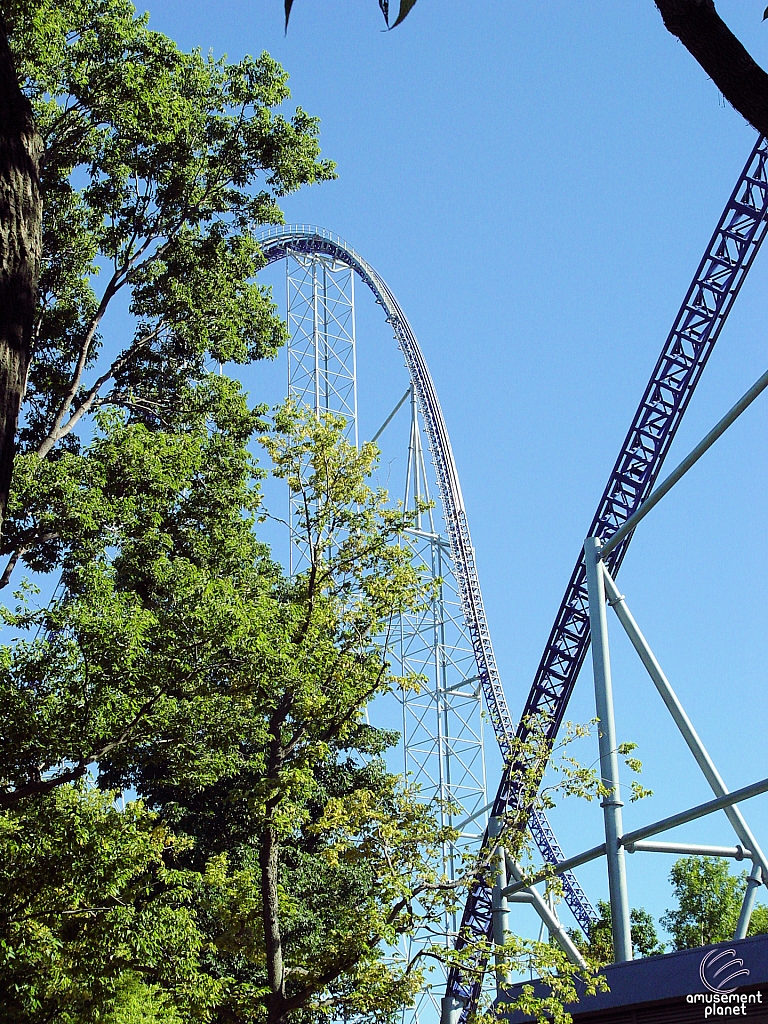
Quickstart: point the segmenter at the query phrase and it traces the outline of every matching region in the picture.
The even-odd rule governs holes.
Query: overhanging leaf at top
[[[409,14],[417,0],[400,0],[400,3],[397,18],[391,26],[389,23],[389,0],[378,0],[378,4],[387,24],[390,29],[398,26]],[[284,0],[285,22],[285,30],[287,30],[294,0]]]
[[[391,28],[397,27],[409,14],[416,2],[416,0],[401,0],[398,15]]]

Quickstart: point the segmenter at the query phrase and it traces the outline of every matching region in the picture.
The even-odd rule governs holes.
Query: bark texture
[[[668,31],[677,37],[714,82],[731,105],[762,134],[768,136],[768,75],[755,61],[717,13],[713,0],[654,0]]]
[[[35,127],[31,106],[20,90],[5,23],[0,14],[0,532],[5,514],[12,472],[17,424],[30,358],[32,332],[42,245],[42,200],[39,182],[39,168],[43,146]]]
[[[273,829],[268,825],[264,830],[260,852],[260,862],[262,889],[264,934],[270,993],[268,1000],[267,1024],[281,1024],[285,1019],[285,976],[280,925],[278,884],[279,864],[278,842]]]

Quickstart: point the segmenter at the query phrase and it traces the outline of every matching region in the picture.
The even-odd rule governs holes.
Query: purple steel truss
[[[625,440],[587,535],[608,540],[649,495],[689,402],[736,297],[768,229],[768,144],[762,136],[757,142],[727,204],[663,348]],[[553,742],[561,724],[574,686],[590,644],[588,601],[584,557],[580,552],[541,660],[516,733],[524,739],[527,720],[545,717],[549,739]],[[476,879],[465,906],[457,949],[473,944],[492,935],[491,892],[483,878]],[[453,968],[449,974],[447,994],[463,1002],[462,1023],[476,1005],[482,988],[476,973]],[[520,780],[527,766],[519,762],[505,768],[492,812],[495,817],[518,805]],[[551,844],[553,862],[563,857],[546,822],[532,815],[529,825],[540,850]],[[578,895],[565,886],[566,901],[582,927],[590,927]],[[615,577],[632,536],[626,538],[607,558],[609,572]],[[485,959],[482,945],[477,958]]]
[[[681,419],[723,325],[766,232],[768,206],[767,143],[759,139],[722,216],[660,356],[595,515],[590,533],[608,539],[644,500],[652,488]],[[260,239],[268,263],[283,258],[291,251],[324,253],[351,266],[383,307],[402,350],[425,425],[434,462],[464,615],[471,635],[486,704],[502,753],[507,761],[515,733],[493,653],[458,476],[447,431],[433,382],[409,323],[384,280],[339,237],[310,226],[275,228]],[[534,715],[547,716],[550,738],[554,741],[590,642],[584,562],[580,556],[569,583],[520,722]],[[478,877],[466,904],[458,946],[462,947],[491,935],[490,889]],[[544,859],[554,864],[565,858],[544,813],[534,812],[528,823]],[[596,916],[574,875],[562,875],[566,902],[586,932]],[[498,816],[515,803],[524,764],[507,764],[492,811]],[[464,1002],[464,1020],[479,998],[480,983],[454,968],[449,974],[448,993]],[[628,547],[629,537],[609,557],[609,569],[615,574]],[[524,737],[525,729],[521,724],[516,733]]]

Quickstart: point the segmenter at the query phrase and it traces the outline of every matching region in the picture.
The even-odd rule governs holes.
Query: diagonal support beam
[[[564,927],[540,894],[531,884],[523,887],[525,893],[531,896],[534,908],[550,933],[572,963],[586,970],[587,966],[583,957]],[[507,853],[506,858],[506,866],[507,876],[513,878],[516,883],[522,883],[524,875],[522,866]]]
[[[625,600],[607,570],[603,567],[602,575],[608,600],[632,643],[690,750],[716,797],[728,796],[728,790],[708,753],[627,606]],[[763,880],[768,879],[768,861],[748,826],[739,808],[730,804],[724,810],[741,843],[752,852],[753,861],[761,866]]]
[[[371,440],[374,444],[382,434],[402,406],[409,397],[412,389],[409,387],[405,392],[392,411],[381,426],[374,435]]]
[[[600,762],[600,777],[606,793],[601,803],[603,809],[611,909],[614,961],[620,963],[632,960],[630,920],[624,851],[618,842],[623,830],[621,809],[623,805],[621,798],[609,652],[604,578],[605,572],[600,556],[600,540],[590,536],[584,544],[592,642],[592,653]]]
[[[768,777],[723,796],[670,816],[621,836],[618,841],[620,845],[628,849],[635,844],[652,836],[657,835],[711,814],[732,805],[768,792]],[[555,875],[559,875],[592,861],[606,854],[606,844],[601,844],[555,865],[551,865],[522,882],[509,885],[503,892],[508,898],[528,887]]]

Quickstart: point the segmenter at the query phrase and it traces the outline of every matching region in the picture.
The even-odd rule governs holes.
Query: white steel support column
[[[616,585],[606,569],[602,574],[609,601],[633,645],[714,794],[718,797],[728,795],[728,790],[718,771],[633,617]],[[728,806],[725,812],[740,841],[751,853],[752,859],[761,866],[764,879],[768,877],[768,861],[748,826],[739,808],[735,806]]]
[[[454,996],[444,996],[441,1000],[441,1024],[459,1024],[461,1016],[466,1005],[464,1001]]]
[[[509,932],[509,908],[507,898],[502,894],[507,884],[506,856],[503,846],[497,845],[493,852],[495,873],[492,893],[493,941],[496,947],[502,946],[506,943]],[[497,997],[501,998],[510,981],[510,976],[506,966],[506,956],[497,952],[495,956]],[[488,831],[490,839],[494,839],[501,834],[501,821],[497,816],[489,819]]]
[[[463,614],[451,551],[439,504],[417,512],[413,526],[405,534],[413,548],[415,564],[426,566],[435,587],[433,598],[423,607],[401,615],[391,650],[402,674],[422,677],[420,688],[401,690],[403,769],[410,784],[418,787],[421,799],[437,802],[436,811],[443,826],[458,827],[459,837],[443,846],[441,870],[449,881],[455,880],[465,854],[480,847],[490,806],[487,799],[484,749],[482,695],[479,687],[476,659]],[[411,512],[424,502],[431,506],[435,483],[415,389],[411,386],[375,436],[380,437],[400,407],[410,408],[407,457],[402,492],[404,509]],[[417,948],[423,942],[438,942],[453,949],[459,924],[455,911],[446,914],[440,927],[433,925],[428,933],[413,936],[411,946]],[[404,1024],[422,1024],[429,1019],[427,1000],[422,996],[413,1015],[404,1019]],[[463,1011],[463,1002],[443,1002],[440,1009],[444,1021],[457,1019]]]
[[[447,827],[459,822],[460,835],[455,842],[445,844],[438,869],[452,881],[466,852],[481,845],[488,808],[484,753],[482,700],[474,651],[463,613],[446,529],[439,504],[418,513],[413,528],[407,531],[417,565],[425,565],[435,584],[435,598],[424,607],[404,615],[393,629],[389,653],[404,675],[413,674],[423,678],[419,691],[405,690],[401,696],[403,766],[411,784],[419,787],[421,799],[437,801],[437,813]],[[344,417],[346,441],[358,444],[354,274],[347,265],[322,254],[294,251],[286,257],[288,389],[289,397],[297,406],[309,408],[318,418],[326,413]],[[413,509],[417,502],[429,502],[436,487],[417,396],[412,384],[376,435],[376,440],[410,397],[411,424],[404,488],[404,508]],[[408,957],[414,944],[439,941],[452,948],[458,926],[456,913],[446,914],[441,929],[413,937],[404,952]],[[433,1019],[440,1000],[436,993],[423,992],[412,1012],[404,1013],[404,1023]],[[307,568],[307,553],[295,539],[290,548],[290,571],[294,575]],[[293,537],[301,509],[294,500],[289,511]],[[456,1004],[444,1011],[460,1015],[463,1004]]]
[[[404,770],[425,800],[440,800],[441,823],[451,827],[459,823],[461,833],[455,844],[447,844],[444,853],[444,872],[453,881],[456,862],[468,848],[476,849],[483,838],[487,809],[482,707],[474,653],[462,614],[450,549],[436,507],[417,514],[414,527],[406,531],[418,564],[426,565],[437,589],[432,601],[417,612],[402,615],[396,652],[403,674],[413,673],[426,679],[419,689],[402,691]],[[423,429],[415,393],[411,387],[409,444],[402,507],[412,511],[420,503],[431,503],[430,472],[422,439]],[[446,942],[453,945],[458,922],[453,914],[446,924]]]
[[[624,852],[618,841],[623,832],[617,745],[616,739],[609,651],[603,567],[600,557],[600,540],[590,536],[584,544],[588,589],[593,668],[598,729],[601,780],[608,792],[601,804],[603,808],[612,920],[613,951],[616,963],[632,960],[631,935]]]

